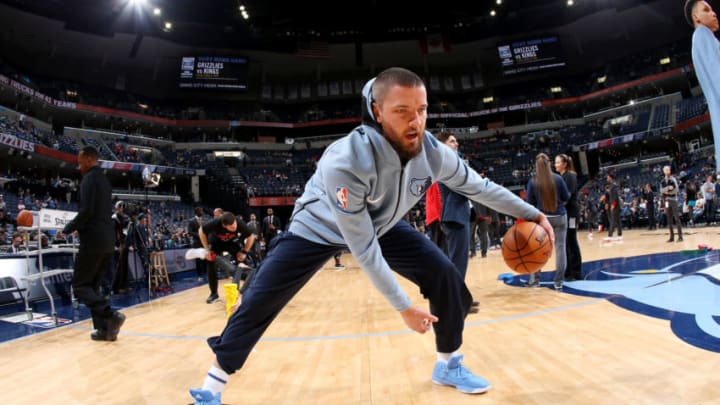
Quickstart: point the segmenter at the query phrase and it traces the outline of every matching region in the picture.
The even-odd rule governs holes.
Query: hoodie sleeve
[[[704,26],[700,26],[694,31],[692,42],[692,58],[695,71],[704,93],[708,99],[720,99],[720,83],[715,79],[720,61],[720,44],[710,29]]]
[[[439,181],[453,190],[498,212],[533,222],[541,212],[537,209],[507,189],[481,176],[467,165],[457,154],[445,145],[438,145],[435,152],[441,154],[440,159],[441,163]]]
[[[348,168],[341,168],[324,165],[319,168],[325,180],[325,198],[334,215],[339,230],[350,251],[373,284],[391,304],[397,311],[403,311],[411,307],[411,301],[401,288],[382,254],[376,232],[366,205],[367,185]]]

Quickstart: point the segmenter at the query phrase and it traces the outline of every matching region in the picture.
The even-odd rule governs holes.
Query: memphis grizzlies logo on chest
[[[431,176],[429,176],[425,178],[412,178],[410,182],[410,193],[417,197],[421,197],[427,190],[432,184]]]

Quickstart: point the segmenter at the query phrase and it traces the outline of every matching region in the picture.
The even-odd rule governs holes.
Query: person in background
[[[670,236],[667,242],[673,242],[674,238],[673,223],[678,227],[678,242],[683,241],[682,230],[682,223],[680,218],[680,214],[678,200],[679,185],[677,179],[671,175],[671,167],[667,165],[663,167],[664,177],[660,183],[663,205]]]
[[[705,182],[701,187],[701,191],[703,196],[705,200],[704,213],[706,221],[706,226],[710,226],[711,224],[715,222],[715,213],[716,207],[715,203],[716,197],[715,191],[716,187],[713,181],[713,175],[708,175]]]
[[[440,193],[439,186],[436,181],[427,189],[425,196],[425,205],[426,209],[425,222],[425,229],[429,234],[430,238],[441,250],[445,251],[445,242],[441,224],[442,199]]]
[[[655,196],[654,192],[650,183],[646,183],[643,197],[645,201],[648,220],[648,230],[657,230],[656,215],[656,209]]]
[[[218,292],[217,266],[219,265],[223,270],[231,276],[235,274],[237,266],[222,256],[224,251],[235,257],[237,264],[244,262],[255,238],[244,222],[240,220],[231,212],[224,212],[222,216],[207,222],[199,229],[199,236],[202,246],[205,250],[205,258],[207,262],[208,285],[211,293],[205,302],[210,304],[219,299]],[[208,241],[212,235],[212,244]]]
[[[282,229],[281,223],[279,217],[275,216],[272,208],[267,208],[267,216],[263,220],[263,236],[267,244],[270,244]]]
[[[622,203],[620,197],[618,185],[615,182],[615,177],[613,173],[608,173],[607,176],[608,189],[607,194],[607,200],[606,200],[608,209],[607,213],[609,226],[608,231],[608,237],[612,239],[615,229],[618,233],[616,240],[622,240],[622,228],[621,215]]]
[[[537,208],[547,216],[548,220],[552,226],[555,237],[555,257],[556,271],[554,279],[554,286],[557,291],[562,289],[567,264],[566,255],[566,249],[567,217],[565,205],[570,198],[570,194],[565,183],[562,178],[551,170],[549,157],[543,153],[536,155],[535,173],[529,181],[526,188],[526,200]],[[528,283],[529,287],[539,286],[539,271],[530,275]]]
[[[556,171],[560,174],[566,185],[570,194],[570,197],[566,204],[567,219],[568,225],[566,239],[566,252],[567,264],[565,276],[566,281],[580,280],[583,278],[582,273],[582,258],[580,249],[577,238],[577,230],[580,211],[577,200],[577,175],[575,171],[573,161],[571,157],[565,154],[556,155],[554,163]]]
[[[199,229],[203,224],[203,211],[202,207],[196,207],[194,211],[195,215],[188,223],[187,227],[188,233],[192,240],[191,248],[200,248],[202,245],[199,236]],[[204,260],[200,259],[195,259],[197,278],[198,281],[203,281],[203,277],[206,272],[206,264]]]
[[[11,242],[7,249],[7,253],[18,254],[26,251],[26,247],[23,243],[23,234],[19,232],[14,232],[12,236]]]
[[[75,218],[66,224],[63,230],[66,234],[77,232],[81,238],[75,265],[72,284],[77,299],[86,305],[92,314],[93,324],[96,330],[91,334],[91,339],[98,341],[115,341],[122,325],[126,318],[124,314],[112,309],[109,300],[99,292],[100,283],[109,268],[115,245],[115,236],[111,219],[112,210],[111,193],[111,184],[98,166],[98,152],[93,146],[86,146],[78,153],[78,167],[83,176],[80,186],[79,211]]]
[[[335,262],[334,268],[337,270],[344,270],[345,268],[345,266],[341,263],[342,251],[338,251],[333,257]]]
[[[470,207],[468,198],[458,193],[451,190],[443,183],[439,183],[439,187],[441,198],[441,217],[442,231],[445,236],[448,257],[453,263],[464,280],[466,276],[469,256],[470,230]],[[453,133],[448,131],[444,131],[438,134],[437,139],[458,154],[459,145],[457,140]],[[478,313],[479,302],[473,300],[469,313]]]
[[[112,283],[112,291],[119,294],[127,293],[128,285],[128,248],[126,244],[126,233],[129,222],[128,218],[124,215],[124,201],[117,201],[115,205],[115,212],[112,216],[112,220],[115,236],[115,249],[114,253],[115,263],[115,272]]]
[[[471,229],[471,241],[470,243],[471,257],[476,256],[476,251],[477,239],[479,239],[482,258],[486,258],[489,245],[491,240],[490,236],[489,227],[493,222],[493,216],[491,210],[485,206],[474,201],[471,201],[475,217]]]

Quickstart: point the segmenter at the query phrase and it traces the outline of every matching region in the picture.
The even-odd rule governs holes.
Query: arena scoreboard
[[[219,90],[217,91],[230,90],[247,90],[248,63],[248,59],[243,57],[203,56],[187,56],[182,58],[179,85],[180,89]]]
[[[563,50],[558,36],[547,36],[538,38],[523,40],[500,44],[497,48],[503,74],[506,76],[529,73],[536,73],[559,68],[565,67],[566,63]]]

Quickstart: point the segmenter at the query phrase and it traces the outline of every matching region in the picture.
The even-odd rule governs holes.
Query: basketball
[[[18,214],[16,220],[17,226],[28,227],[34,226],[33,225],[33,216],[31,212],[27,210],[21,210]]]
[[[548,235],[542,227],[534,222],[520,222],[512,226],[506,233],[502,242],[502,254],[506,264],[515,272],[524,274],[533,273],[541,269],[547,262],[552,255],[553,245]]]

